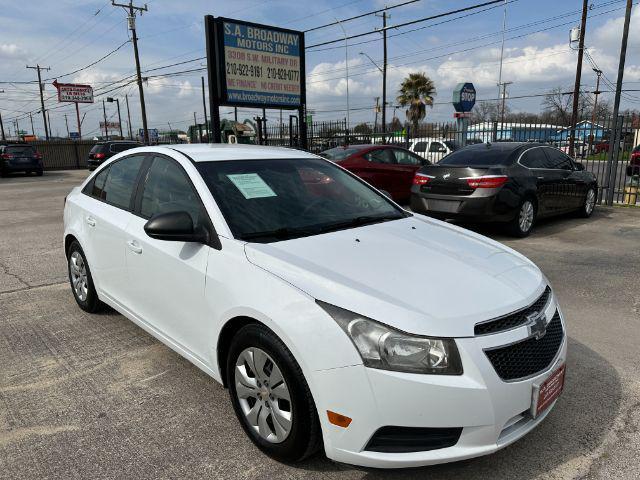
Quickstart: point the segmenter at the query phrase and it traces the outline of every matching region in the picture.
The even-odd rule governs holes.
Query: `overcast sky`
[[[103,0],[89,1],[0,0],[0,82],[29,82],[35,79],[35,71],[24,68],[37,63],[52,69],[42,73],[45,79],[60,77],[61,82],[91,83],[97,92],[109,90],[104,86],[134,73],[133,51],[130,42],[96,65],[72,75],[62,76],[96,61],[128,39],[125,12]],[[426,115],[433,121],[449,121],[452,117],[451,94],[456,82],[473,81],[478,91],[478,99],[496,98],[503,16],[502,4],[389,31],[388,101],[393,104],[400,82],[409,72],[424,72],[434,80],[437,89],[436,104]],[[205,55],[203,15],[210,14],[303,30],[403,1],[331,0],[300,1],[270,0],[202,1],[149,0],[149,11],[137,19],[139,46],[143,71],[181,62],[190,62],[146,73],[152,75],[204,67],[205,61],[196,59]],[[507,4],[507,27],[502,80],[514,82],[509,87],[510,97],[544,93],[557,86],[572,90],[576,65],[576,53],[569,48],[569,29],[580,22],[581,0],[513,0]],[[346,115],[345,45],[341,42],[306,51],[308,108],[314,111],[314,120],[343,119]],[[193,111],[203,121],[200,76],[207,72],[194,72],[177,76],[151,78],[145,88],[149,127],[184,129],[193,122]],[[348,49],[351,122],[373,121],[375,97],[381,96],[382,75],[361,52],[369,54],[378,64],[383,59],[380,33],[351,40]],[[591,56],[612,83],[616,79],[625,1],[593,0],[587,25],[586,44]],[[27,112],[40,110],[36,83],[1,83],[0,107],[5,124],[13,131],[12,120],[19,116],[20,128],[31,131]],[[479,3],[471,1],[422,0],[390,11],[390,26]],[[625,89],[640,89],[640,6],[634,6],[625,75]],[[66,135],[64,113],[69,117],[70,130],[76,130],[73,104],[58,105],[50,79],[44,89],[55,135]],[[95,105],[81,105],[81,113],[86,113],[82,134],[97,134],[102,112],[101,97],[97,96]],[[131,84],[107,94],[121,99],[124,117],[124,95],[128,93],[134,129],[141,126],[136,84]],[[369,16],[343,24],[349,34],[367,32],[381,26],[381,18]],[[338,25],[305,34],[307,46],[344,36]],[[540,98],[508,100],[511,111],[540,111]],[[581,88],[593,91],[596,78],[586,57]],[[621,108],[640,108],[640,92],[629,92],[624,95]],[[42,116],[33,114],[36,134],[43,135]],[[106,104],[109,120],[117,120],[115,104]],[[256,111],[242,109],[239,116],[241,120],[256,115]],[[277,111],[269,112],[270,119],[277,120]],[[398,117],[404,121],[404,113],[398,109]],[[392,117],[393,107],[388,108],[388,118]],[[231,109],[222,107],[225,116]]]

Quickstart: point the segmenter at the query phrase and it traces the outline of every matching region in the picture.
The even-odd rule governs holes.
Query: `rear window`
[[[478,147],[464,148],[453,152],[442,159],[439,163],[440,165],[463,166],[485,166],[508,165],[513,163],[515,149],[511,148],[499,148],[492,146],[483,145]]]
[[[6,153],[18,156],[30,156],[35,153],[35,149],[31,146],[7,146],[4,153]]]
[[[91,149],[89,153],[102,153],[105,146],[105,144],[95,144]]]
[[[353,154],[357,153],[360,150],[356,148],[351,148],[337,147],[320,153],[321,156],[329,160],[336,161],[344,160],[345,159]]]

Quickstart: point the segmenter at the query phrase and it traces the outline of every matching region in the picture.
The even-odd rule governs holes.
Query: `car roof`
[[[506,152],[515,150],[522,147],[549,146],[545,144],[536,142],[497,142],[493,143],[487,142],[483,143],[471,144],[464,147],[465,150],[469,150],[474,149],[476,150],[491,149],[497,152]]]
[[[153,147],[142,147],[141,150],[163,153],[170,153],[166,150],[171,150],[181,152],[196,162],[202,162],[232,160],[282,159],[322,158],[308,152],[291,148],[240,144],[176,144],[172,145]]]

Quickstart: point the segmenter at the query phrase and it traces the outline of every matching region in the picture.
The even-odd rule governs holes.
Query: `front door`
[[[558,180],[559,184],[556,190],[555,211],[559,213],[577,208],[580,202],[578,195],[578,185],[573,175],[573,163],[569,157],[558,149],[547,147],[543,147],[549,159],[549,163],[548,168],[553,171]]]
[[[410,197],[410,191],[416,171],[424,164],[426,165],[430,164],[430,162],[407,150],[398,148],[394,148],[393,151],[396,161],[396,165],[395,167],[398,173],[398,180],[400,183],[398,187],[399,192],[397,198],[401,201],[408,201]]]
[[[155,156],[138,190],[135,213],[127,229],[126,248],[127,268],[131,285],[129,293],[133,312],[136,316],[177,346],[206,364],[209,358],[207,347],[211,340],[207,335],[208,316],[204,291],[209,246],[190,242],[156,240],[149,237],[143,230],[147,220],[156,214],[179,211],[184,211],[190,214],[196,226],[208,221],[206,213],[199,197],[182,166],[176,160],[163,156]]]

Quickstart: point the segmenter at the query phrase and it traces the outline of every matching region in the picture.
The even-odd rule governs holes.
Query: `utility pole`
[[[576,126],[578,114],[579,96],[580,91],[581,75],[583,59],[585,32],[586,34],[586,24],[588,9],[589,9],[588,0],[583,0],[583,6],[581,22],[579,43],[578,50],[578,56],[573,96],[573,101],[571,123],[571,132],[569,140],[569,156],[574,157],[574,147],[576,131]]]
[[[593,92],[595,97],[594,102],[592,113],[590,133],[589,138],[588,150],[587,151],[589,155],[592,149],[594,138],[593,132],[594,126],[596,120],[598,97],[600,93],[599,89],[602,72],[603,71],[598,69],[594,68],[593,69],[597,76],[597,82],[595,91]]]
[[[68,137],[69,139],[70,135],[68,124],[68,119],[67,114],[64,115],[66,128],[67,134],[67,139]]]
[[[374,133],[375,133],[377,129],[378,117],[379,107],[379,103],[380,97],[375,97],[376,104],[375,109],[374,131]]]
[[[503,21],[502,36],[500,56],[499,72],[498,85],[497,83],[498,89],[498,97],[500,97],[502,82],[503,58],[504,52],[505,38],[507,15],[507,0],[504,0],[503,11]]]
[[[632,0],[627,0],[620,55],[618,73],[617,77],[613,116],[614,123],[613,137],[610,142],[607,165],[607,205],[613,205],[614,189],[616,176],[622,125],[618,118],[624,71],[631,13],[632,5]]]
[[[209,142],[211,141],[209,131],[207,115],[206,101],[204,76],[201,76],[202,94],[203,107],[204,115],[205,129],[205,133]]]
[[[48,142],[49,138],[49,132],[48,128],[46,112],[44,103],[42,82],[41,77],[41,70],[45,70],[49,71],[51,69],[48,67],[41,67],[37,64],[36,66],[25,66],[29,69],[33,69],[37,70],[38,81],[39,87],[39,91],[41,103],[41,109],[43,117],[44,126],[46,139]]]
[[[194,128],[197,128],[199,132],[199,142],[202,143],[202,131],[198,123],[197,124],[196,112],[193,112],[194,118]],[[194,133],[194,138],[195,136],[195,131]]]
[[[19,141],[20,137],[20,133],[19,122],[17,118],[15,120],[15,130],[16,136],[18,139]]]
[[[2,120],[2,116],[0,111],[0,128],[2,141],[6,141],[6,139],[3,121]],[[0,93],[4,93],[4,90],[0,90]]]
[[[506,89],[507,85],[509,85],[513,83],[514,82],[502,82],[500,85],[502,89],[501,96],[501,132],[504,127],[505,106],[506,98]]]
[[[47,109],[46,116],[47,114],[47,119],[49,131],[49,137],[53,136],[52,135],[52,127],[50,119],[50,113]]]
[[[349,92],[349,76],[348,53],[348,36],[346,31],[341,21],[335,18],[343,32],[345,41],[345,59],[346,81],[346,107],[347,105],[346,117],[347,129],[349,128],[350,120],[350,115]]]
[[[386,115],[387,95],[386,90],[387,66],[388,62],[387,53],[387,19],[389,16],[385,10],[382,14],[383,23],[383,27],[382,31],[383,35],[383,64],[382,73],[383,77],[382,94],[382,132],[385,133],[386,131]]]
[[[103,98],[102,102],[103,104],[103,108],[104,126],[105,140],[108,140],[108,136],[107,119],[106,112],[105,101]]]
[[[144,7],[134,6],[132,0],[130,0],[128,4],[120,4],[112,0],[112,6],[116,6],[123,7],[128,14],[128,22],[131,32],[134,51],[135,62],[136,66],[137,80],[140,98],[143,129],[143,143],[148,146],[149,142],[149,136],[147,124],[146,110],[140,65],[136,31],[135,25],[136,11],[140,11],[141,16],[143,12],[148,11],[146,3]]]
[[[33,121],[32,114],[33,113],[29,112],[29,116],[32,130],[32,135],[36,136],[35,135],[34,126]],[[66,116],[65,114],[65,118],[66,120]]]
[[[119,125],[119,129],[120,137],[123,138],[122,125],[119,103],[119,99],[111,97],[106,98],[107,102],[112,103],[115,101],[117,104],[117,108]]]
[[[130,140],[133,140],[132,128],[130,114],[128,99],[128,95],[125,94],[125,99],[127,110],[128,124],[129,134]]]

